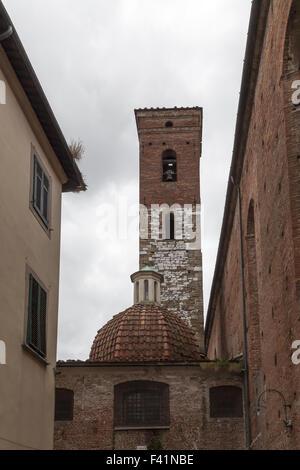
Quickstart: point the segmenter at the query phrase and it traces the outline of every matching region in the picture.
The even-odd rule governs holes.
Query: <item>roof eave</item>
[[[7,12],[1,0],[0,1],[0,31],[6,31],[11,25],[13,28],[13,34],[1,42],[4,51],[11,65],[14,70],[23,89],[42,127],[53,150],[61,164],[68,179],[67,183],[63,184],[63,192],[76,192],[86,190],[86,185],[79,169],[71,154],[70,150],[52,110],[28,57],[19,37]]]

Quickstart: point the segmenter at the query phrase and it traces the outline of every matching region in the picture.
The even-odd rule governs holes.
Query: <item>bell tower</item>
[[[200,348],[204,352],[203,290],[202,283],[202,263],[200,217],[200,166],[202,131],[202,107],[186,108],[139,109],[135,111],[140,147],[140,269],[150,266],[160,273],[164,280],[161,286],[161,304],[180,315],[195,330]]]

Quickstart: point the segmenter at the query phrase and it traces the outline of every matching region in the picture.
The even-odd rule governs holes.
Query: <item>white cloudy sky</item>
[[[117,0],[3,0],[14,23],[56,116],[68,141],[72,138],[81,138],[85,145],[86,155],[80,166],[89,187],[88,192],[77,195],[65,194],[63,198],[63,209],[58,359],[86,359],[93,339],[98,329],[115,314],[132,304],[132,291],[129,275],[138,268],[138,238],[132,226],[133,217],[129,217],[129,236],[114,234],[104,237],[103,208],[107,203],[117,207],[119,200],[127,200],[129,206],[138,201],[138,144],[133,108],[199,106],[204,107],[203,151],[201,175],[202,218],[202,243],[204,267],[204,296],[207,309],[221,225],[232,149],[242,70],[251,4],[249,0]]]

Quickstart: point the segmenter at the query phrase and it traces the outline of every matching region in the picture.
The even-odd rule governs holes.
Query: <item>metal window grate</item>
[[[169,414],[169,386],[163,383],[147,381],[134,381],[121,384],[115,386],[115,427],[160,427],[169,426],[170,419]]]

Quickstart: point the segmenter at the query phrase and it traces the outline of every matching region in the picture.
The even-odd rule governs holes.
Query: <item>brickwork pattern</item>
[[[262,449],[300,449],[300,367],[291,362],[291,343],[300,338],[300,317],[299,303],[297,305],[299,238],[299,188],[300,188],[299,165],[299,109],[291,105],[292,81],[300,74],[287,69],[286,34],[292,0],[275,0],[271,2],[267,24],[241,180],[242,224],[243,225],[247,308],[249,365],[253,380],[251,381],[251,422],[253,447]],[[216,294],[216,309],[207,355],[213,359],[215,356],[226,358],[240,355],[243,352],[242,292],[241,292],[240,250],[239,250],[239,217],[237,207],[225,264],[222,273],[222,289]],[[275,389],[283,393],[286,402],[292,405],[289,417],[293,422],[293,428],[288,430],[283,423],[283,403],[276,393],[268,393],[260,416],[256,414],[257,397],[260,390]],[[254,201],[255,234],[252,241],[248,241],[248,256],[247,256],[247,216],[251,201]],[[256,249],[256,276],[253,277],[253,244]],[[259,323],[250,315],[253,312],[253,301],[256,303]],[[253,279],[257,280],[256,301],[253,296]],[[258,368],[257,353],[260,350],[261,366]]]

